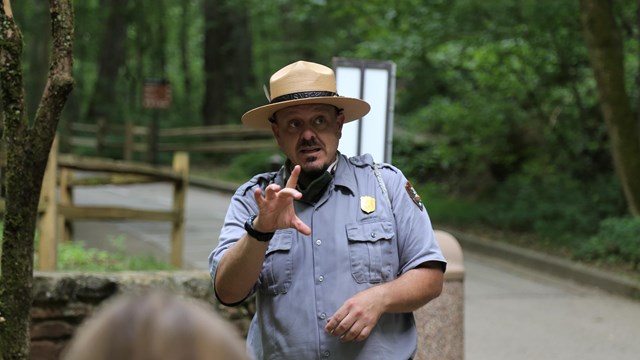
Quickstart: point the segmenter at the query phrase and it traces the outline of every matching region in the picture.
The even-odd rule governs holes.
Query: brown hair
[[[173,295],[160,293],[146,293],[135,295],[122,295],[106,304],[78,328],[74,337],[62,357],[66,360],[82,360],[86,359],[99,360],[115,359],[148,360],[225,360],[248,359],[243,340],[235,328],[202,302]]]

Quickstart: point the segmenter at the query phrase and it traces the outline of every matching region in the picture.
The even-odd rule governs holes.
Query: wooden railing
[[[160,153],[172,153],[178,151],[194,153],[231,154],[257,150],[275,150],[277,147],[270,131],[249,129],[238,125],[203,126],[156,129],[152,126],[141,126],[128,123],[124,125],[107,125],[104,121],[99,121],[95,124],[72,123],[67,126],[66,133],[62,138],[61,148],[66,152],[73,152],[77,149],[82,149],[99,157],[103,157],[109,152],[118,154],[117,158],[129,161],[136,158],[152,163],[156,163],[156,156]]]
[[[172,223],[170,254],[170,263],[178,269],[183,266],[184,223],[185,203],[189,174],[189,155],[184,152],[175,152],[171,168],[160,168],[146,164],[99,158],[92,158],[58,153],[57,139],[53,143],[43,181],[39,210],[40,214],[38,224],[39,234],[38,261],[39,269],[43,271],[51,271],[56,269],[57,255],[57,245],[59,241],[66,241],[70,239],[69,225],[75,220],[117,220],[164,221]],[[80,186],[92,186],[150,183],[167,182],[173,184],[173,202],[171,210],[147,210],[108,206],[77,206],[73,204],[73,189]],[[4,201],[0,199],[0,213],[5,211]],[[81,177],[73,176],[78,172],[89,173]]]

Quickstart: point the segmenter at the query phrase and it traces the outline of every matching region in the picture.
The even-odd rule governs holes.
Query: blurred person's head
[[[128,360],[226,360],[247,359],[244,341],[234,327],[202,302],[173,295],[156,293],[133,295],[122,295],[107,303],[79,327],[62,358],[66,360],[105,360],[109,359]]]

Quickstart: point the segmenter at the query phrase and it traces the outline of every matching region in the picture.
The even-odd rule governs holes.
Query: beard
[[[304,165],[302,167],[299,179],[299,183],[306,187],[310,183],[324,174],[327,170],[329,166],[327,163],[320,168],[311,168],[305,169]]]

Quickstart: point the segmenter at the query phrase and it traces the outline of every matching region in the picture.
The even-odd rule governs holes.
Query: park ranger
[[[237,189],[230,204],[217,246],[208,257],[216,296],[221,303],[234,306],[256,292],[257,309],[249,330],[247,341],[248,351],[257,359],[410,359],[416,352],[417,336],[412,312],[441,294],[446,262],[437,243],[423,202],[400,170],[388,164],[376,164],[370,155],[347,157],[337,151],[343,124],[365,116],[371,107],[365,101],[337,95],[334,72],[329,67],[300,60],[279,70],[270,79],[270,103],[243,114],[242,121],[246,127],[272,130],[274,137],[287,159],[285,165],[277,172],[259,174]]]

